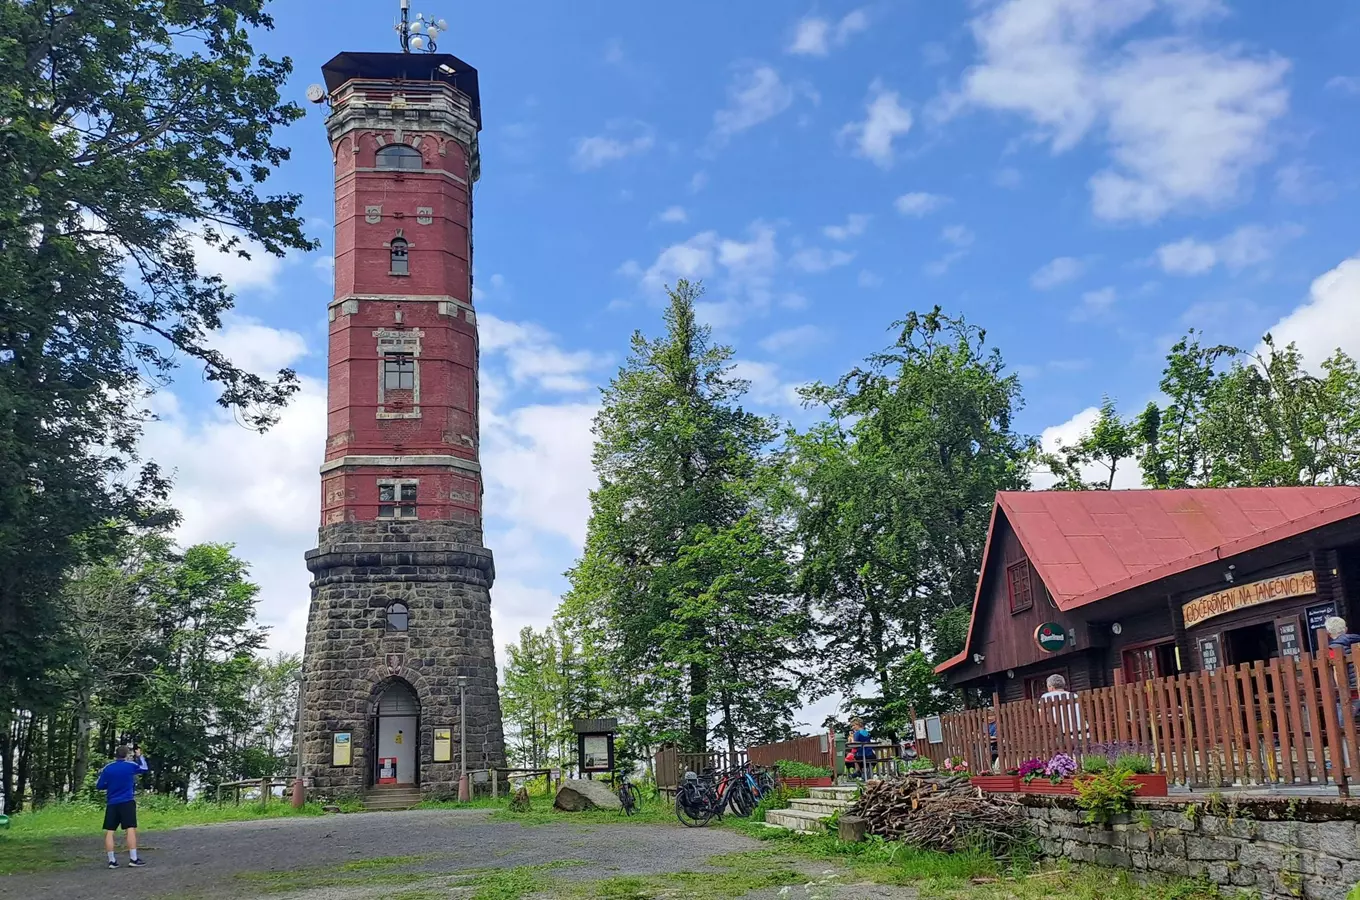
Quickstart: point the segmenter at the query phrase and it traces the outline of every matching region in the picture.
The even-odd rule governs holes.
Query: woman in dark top
[[[870,732],[864,724],[862,719],[856,717],[850,721],[849,750],[846,758],[848,762],[853,763],[852,772],[860,777],[867,777],[868,762],[876,758],[873,748],[867,746],[872,740]]]

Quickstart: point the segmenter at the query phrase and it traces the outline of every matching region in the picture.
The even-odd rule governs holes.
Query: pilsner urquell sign
[[[1210,618],[1248,607],[1273,601],[1315,593],[1315,576],[1312,570],[1305,571],[1236,586],[1191,600],[1183,605],[1184,627],[1190,628]]]

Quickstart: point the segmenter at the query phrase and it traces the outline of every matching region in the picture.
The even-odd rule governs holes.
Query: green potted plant
[[[1152,761],[1145,755],[1137,753],[1125,753],[1117,756],[1113,767],[1114,771],[1127,773],[1131,776],[1130,781],[1135,790],[1135,796],[1164,797],[1168,795],[1168,786],[1166,773],[1153,773]]]
[[[788,787],[830,787],[833,783],[831,772],[826,768],[792,760],[780,760],[775,764],[779,774],[779,782]]]

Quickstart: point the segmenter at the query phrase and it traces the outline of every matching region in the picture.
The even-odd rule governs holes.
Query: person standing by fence
[[[1080,732],[1082,726],[1080,706],[1074,693],[1068,691],[1066,677],[1058,673],[1049,676],[1046,682],[1047,691],[1040,696],[1041,702],[1045,701],[1059,703],[1061,707],[1054,709],[1054,722],[1060,725],[1067,736],[1076,737]]]
[[[1351,646],[1360,643],[1360,635],[1348,631],[1346,620],[1338,616],[1332,616],[1325,621],[1324,626],[1330,638],[1328,646],[1333,656],[1338,656],[1345,661],[1348,681],[1348,687],[1337,686],[1339,692],[1343,691],[1350,699],[1350,707],[1353,717],[1360,717],[1360,694],[1357,690],[1357,675],[1354,664],[1349,660]],[[1341,705],[1339,701],[1338,714],[1340,715]]]
[[[148,762],[138,747],[119,746],[115,752],[115,760],[106,765],[98,776],[95,789],[106,791],[106,809],[104,821],[105,843],[109,869],[119,868],[115,851],[115,833],[119,827],[123,828],[130,858],[129,867],[140,867],[145,865],[145,861],[139,858],[137,847],[137,814],[135,798],[136,777],[148,770]]]

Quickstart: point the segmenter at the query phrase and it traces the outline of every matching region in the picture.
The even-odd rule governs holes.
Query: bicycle
[[[718,796],[710,781],[701,779],[695,772],[687,771],[676,790],[675,809],[678,820],[687,827],[705,827],[717,813]]]
[[[622,810],[626,816],[631,816],[639,806],[639,798],[637,790],[631,783],[626,774],[620,773],[616,778],[616,792],[621,804]]]

